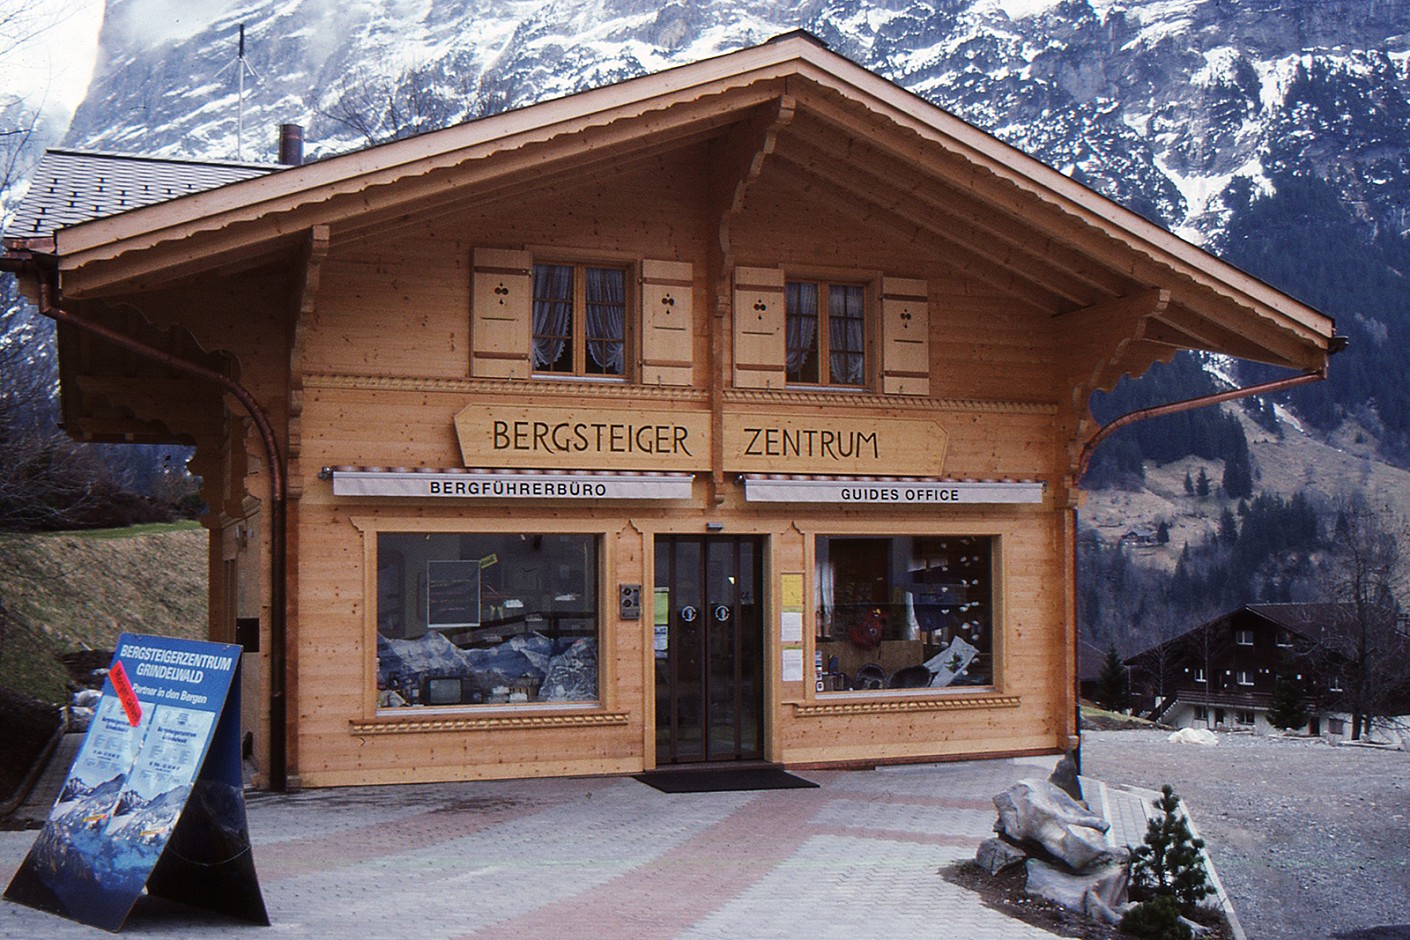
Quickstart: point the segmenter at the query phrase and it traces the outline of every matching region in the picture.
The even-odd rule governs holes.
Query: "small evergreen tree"
[[[1205,468],[1201,466],[1195,485],[1195,493],[1201,499],[1206,498],[1211,494],[1211,483]]]
[[[1169,543],[1170,539],[1170,533],[1169,524],[1164,520],[1160,520],[1157,526],[1156,537],[1157,544],[1164,545]]]
[[[1187,496],[1193,496],[1195,492],[1194,482],[1188,470],[1187,469],[1184,479],[1184,489]]]
[[[1129,688],[1125,667],[1113,643],[1107,651],[1098,680],[1096,692],[1097,703],[1110,711],[1123,711],[1129,707]]]
[[[1310,719],[1301,682],[1290,674],[1282,673],[1277,676],[1267,716],[1269,723],[1284,730],[1305,728]]]
[[[1134,888],[1151,896],[1163,895],[1172,897],[1186,916],[1192,913],[1199,902],[1216,891],[1208,882],[1201,854],[1205,842],[1193,837],[1186,819],[1179,809],[1179,798],[1168,784],[1162,787],[1162,796],[1154,803],[1161,814],[1158,818],[1150,820],[1143,844],[1132,849],[1132,884]]]
[[[1119,928],[1123,933],[1152,940],[1192,940],[1193,931],[1180,920],[1180,910],[1173,898],[1161,895],[1135,905],[1121,917]]]

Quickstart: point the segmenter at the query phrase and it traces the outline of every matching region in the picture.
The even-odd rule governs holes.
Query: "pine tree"
[[[1173,898],[1187,916],[1193,912],[1196,905],[1216,890],[1209,884],[1201,853],[1205,842],[1193,837],[1186,819],[1179,809],[1179,798],[1168,784],[1162,787],[1162,797],[1154,802],[1161,815],[1149,821],[1144,843],[1132,849],[1132,886],[1150,896],[1166,895]]]
[[[1108,648],[1097,683],[1096,695],[1097,703],[1109,711],[1123,711],[1129,707],[1129,688],[1126,669],[1114,644]]]
[[[1187,469],[1184,480],[1184,489],[1187,496],[1193,496],[1195,492],[1194,482],[1188,470]]]
[[[1267,714],[1267,720],[1274,726],[1284,730],[1304,728],[1310,719],[1301,682],[1291,675],[1283,673],[1278,675]]]
[[[1210,495],[1211,489],[1211,483],[1204,467],[1201,466],[1195,485],[1195,493],[1201,499],[1206,498]]]

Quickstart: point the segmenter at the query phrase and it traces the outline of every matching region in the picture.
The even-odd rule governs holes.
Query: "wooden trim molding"
[[[950,399],[857,393],[845,391],[836,392],[786,389],[753,390],[736,388],[725,391],[724,400],[726,404],[740,404],[782,406],[795,405],[906,410],[975,412],[981,413],[1058,414],[1058,405],[1051,402],[1036,402]]]
[[[653,399],[701,403],[709,398],[705,390],[615,382],[606,382],[564,379],[484,379],[362,375],[356,374],[310,373],[304,379],[304,388],[341,389],[375,391],[438,392],[453,394],[502,395],[521,399],[528,393],[536,398],[551,397],[573,398],[594,397],[617,399]]]
[[[893,699],[881,698],[861,700],[846,700],[833,702],[817,701],[810,703],[792,703],[796,717],[807,718],[940,711],[965,710],[979,708],[1013,708],[1021,705],[1021,697],[1012,695],[980,694],[981,695],[951,696],[918,699],[912,698]]]
[[[434,718],[403,718],[399,716],[380,717],[372,720],[353,720],[349,722],[351,734],[362,736],[435,732],[454,732],[619,726],[628,725],[630,713],[592,711],[579,713],[534,714],[498,714],[471,716],[449,716]]]

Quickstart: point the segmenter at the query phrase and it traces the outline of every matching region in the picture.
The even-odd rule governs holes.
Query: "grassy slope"
[[[206,635],[207,597],[206,533],[195,523],[124,529],[30,535],[0,532],[0,598],[12,616],[5,622],[0,655],[0,685],[52,702],[64,702],[66,676],[55,655],[83,648],[111,649],[115,638],[124,631],[200,638]]]
[[[1255,491],[1263,490],[1289,498],[1301,489],[1332,499],[1349,490],[1361,489],[1377,501],[1400,507],[1410,507],[1410,472],[1374,460],[1374,439],[1357,440],[1354,427],[1337,436],[1330,445],[1289,428],[1281,441],[1246,419],[1240,409],[1231,409],[1243,418],[1255,472]],[[1137,553],[1146,563],[1173,568],[1182,547],[1215,533],[1223,507],[1236,505],[1212,496],[1202,500],[1185,494],[1183,484],[1187,470],[1194,479],[1202,465],[1217,487],[1223,472],[1222,463],[1190,457],[1162,466],[1147,466],[1145,488],[1139,492],[1104,490],[1090,492],[1081,510],[1082,522],[1096,527],[1105,543],[1114,545],[1123,533],[1140,526],[1154,527],[1161,518],[1170,524],[1171,541],[1165,548],[1140,549]]]

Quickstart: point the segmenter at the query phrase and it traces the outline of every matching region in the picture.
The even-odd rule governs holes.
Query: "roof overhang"
[[[1072,301],[1049,311],[1071,343],[1084,344],[1115,320],[1140,326],[1124,332],[1117,348],[1099,350],[1105,370],[1082,380],[1083,386],[1110,387],[1136,360],[1166,358],[1180,348],[1206,349],[1310,371],[1324,368],[1333,337],[1333,320],[838,54],[805,35],[791,35],[756,47],[433,132],[60,229],[54,239],[65,297],[79,299],[135,291],[178,276],[286,252],[314,225],[356,225],[368,216],[391,218],[398,211],[473,187],[492,188],[527,169],[568,168],[651,141],[697,139],[784,100],[913,166],[919,180],[935,179],[974,197],[1013,226],[1039,228],[1038,241],[1057,245],[1070,269],[1099,254],[1122,282],[1094,302]],[[1141,356],[1125,356],[1131,343],[1146,345]]]

